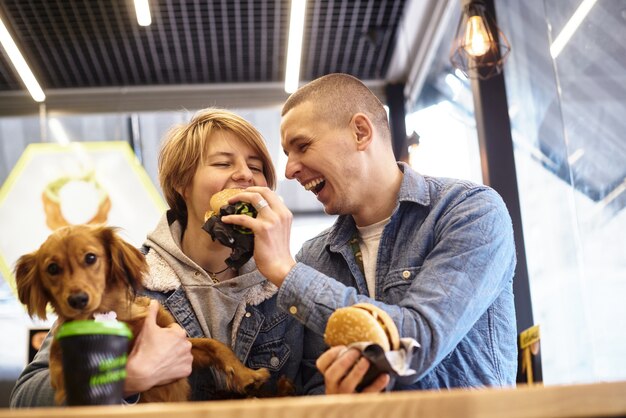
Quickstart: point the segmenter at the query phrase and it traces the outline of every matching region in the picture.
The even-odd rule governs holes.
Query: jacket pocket
[[[277,340],[257,345],[253,347],[248,359],[247,365],[252,368],[259,368],[263,367],[275,372],[281,369],[286,363],[291,355],[291,351],[288,345],[282,340]]]
[[[266,316],[261,327],[260,332],[267,332],[277,327],[285,327],[286,320],[289,318],[289,314],[282,311],[276,310],[276,313],[270,316]]]
[[[382,300],[387,303],[397,303],[405,297],[408,289],[415,279],[421,270],[421,266],[414,267],[396,268],[393,269],[388,272],[383,281]]]

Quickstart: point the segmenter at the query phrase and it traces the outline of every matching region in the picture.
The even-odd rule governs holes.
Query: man
[[[413,384],[393,386],[392,390],[514,385],[517,357],[515,316],[512,288],[515,254],[511,221],[504,204],[496,192],[485,186],[454,180],[422,176],[406,165],[395,161],[386,113],[380,101],[356,78],[343,74],[331,74],[308,83],[291,95],[283,107],[281,129],[282,145],[287,156],[286,177],[296,180],[316,195],[327,213],[339,215],[333,226],[304,244],[295,261],[288,252],[291,214],[276,194],[265,188],[250,188],[238,197],[256,205],[259,210],[258,218],[232,216],[229,221],[254,229],[255,237],[255,257],[259,270],[279,288],[278,304],[316,332],[323,333],[328,318],[335,309],[361,302],[374,303],[391,315],[402,337],[412,337],[421,344],[411,364],[416,373]],[[346,352],[335,346],[321,356],[317,363],[325,377],[326,393],[354,393],[369,364],[355,349]],[[382,375],[364,391],[381,391],[388,383],[388,376]]]

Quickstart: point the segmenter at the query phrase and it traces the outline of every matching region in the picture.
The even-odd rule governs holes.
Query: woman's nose
[[[235,167],[235,170],[232,175],[233,180],[238,181],[244,180],[247,181],[251,181],[253,178],[253,174],[249,167],[245,164],[240,164]]]

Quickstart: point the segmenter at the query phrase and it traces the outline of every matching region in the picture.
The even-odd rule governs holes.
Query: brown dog
[[[141,252],[121,239],[113,228],[101,226],[77,225],[62,228],[53,232],[37,251],[23,256],[17,262],[15,272],[18,297],[27,307],[29,315],[46,319],[46,304],[50,303],[58,318],[58,324],[69,320],[92,319],[94,313],[116,312],[118,320],[126,322],[136,336],[142,328],[150,300],[145,297],[135,297],[136,290],[140,288],[141,278],[149,269]],[[192,345],[193,367],[214,367],[224,372],[229,389],[243,394],[247,386],[258,387],[270,377],[267,369],[251,370],[244,366],[227,346],[214,339],[204,338],[190,338]],[[155,387],[141,394],[141,402],[172,402],[188,400],[190,389],[187,379],[181,379],[170,384]],[[65,395],[60,347],[55,339],[51,347],[49,366],[52,386],[55,390],[55,400],[59,405],[64,401]],[[176,321],[162,306],[157,317],[158,326],[164,327]]]

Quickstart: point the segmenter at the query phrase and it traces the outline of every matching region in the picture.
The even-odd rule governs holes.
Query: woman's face
[[[197,168],[192,182],[182,194],[187,206],[188,214],[188,227],[201,227],[204,222],[204,216],[209,207],[210,198],[215,193],[227,188],[244,188],[252,186],[268,186],[264,173],[264,166],[261,155],[231,132],[225,131],[214,131],[209,139],[205,159]]]

